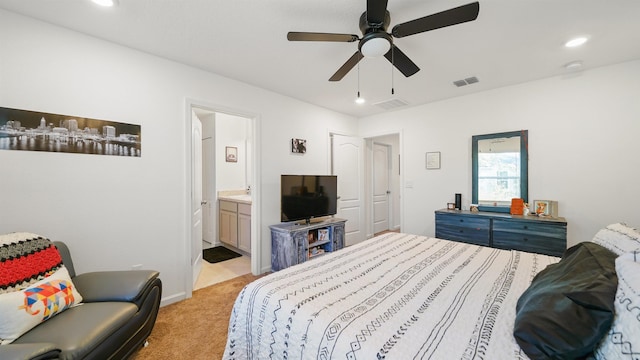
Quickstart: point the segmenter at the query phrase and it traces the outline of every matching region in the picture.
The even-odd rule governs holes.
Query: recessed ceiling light
[[[96,4],[106,7],[112,7],[116,5],[117,1],[118,0],[91,0]]]
[[[577,47],[582,45],[588,41],[588,38],[586,37],[580,37],[569,40],[565,43],[565,47],[574,48],[572,47]]]

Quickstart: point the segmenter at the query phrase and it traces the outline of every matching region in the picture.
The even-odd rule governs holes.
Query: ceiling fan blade
[[[479,3],[475,2],[469,4],[447,10],[397,25],[392,29],[392,35],[397,38],[399,38],[424,32],[441,28],[466,22],[475,20],[477,18],[479,11]]]
[[[304,32],[288,32],[287,37],[288,41],[319,41],[342,42],[353,42],[359,40],[359,38],[357,35],[349,34],[320,33]]]
[[[363,57],[359,51],[356,51],[336,72],[328,81],[340,81]]]
[[[384,55],[405,77],[409,77],[416,73],[420,70],[418,66],[406,55],[398,48],[394,45],[392,45],[391,49]]]
[[[366,12],[367,22],[371,24],[382,24],[385,18],[388,0],[367,0],[367,8]]]

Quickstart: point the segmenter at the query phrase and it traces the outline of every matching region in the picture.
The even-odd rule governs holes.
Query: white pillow
[[[82,298],[75,288],[67,270],[64,265],[53,274],[23,290],[0,294],[0,313],[2,317],[0,324],[0,345],[9,344],[22,335],[46,320],[76,304],[81,303]]]
[[[614,224],[611,224],[597,232],[592,241],[606,248],[619,255],[635,251],[640,251],[640,232],[636,229],[630,227],[623,223],[618,223]]]
[[[618,277],[618,287],[614,303],[615,309],[615,314],[613,323],[609,332],[603,339],[599,346],[595,351],[596,358],[604,360],[634,360],[640,358],[640,251],[620,255],[616,260],[616,270]]]
[[[42,322],[78,303],[83,300],[73,284],[68,271],[62,263],[62,259],[57,249],[50,240],[37,234],[23,232],[0,235],[0,345],[8,344]]]

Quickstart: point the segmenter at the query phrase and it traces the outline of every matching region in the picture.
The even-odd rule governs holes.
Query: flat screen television
[[[281,222],[287,222],[304,220],[308,223],[313,218],[335,215],[337,211],[337,176],[333,175],[281,175]]]

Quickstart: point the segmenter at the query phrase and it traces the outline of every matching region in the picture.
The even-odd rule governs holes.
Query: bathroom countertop
[[[230,201],[247,204],[251,205],[252,201],[251,195],[245,194],[241,194],[239,195],[220,195],[218,198],[219,200]]]

